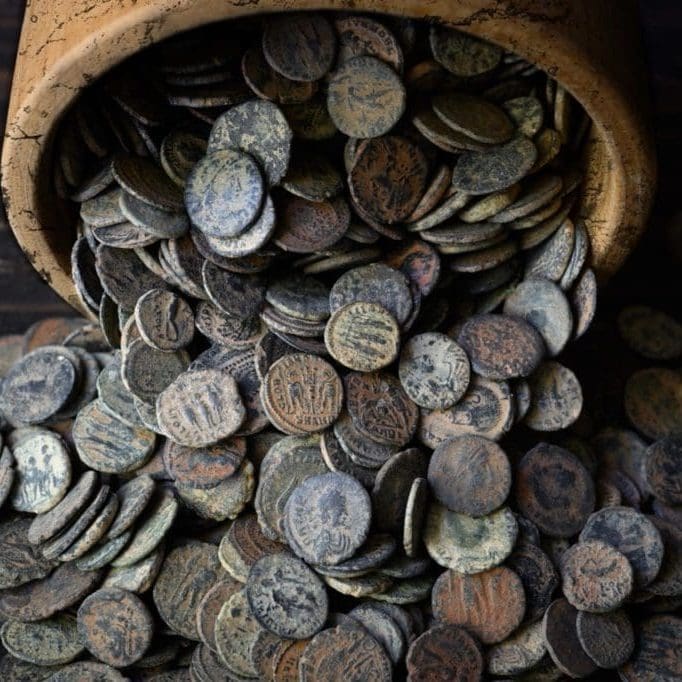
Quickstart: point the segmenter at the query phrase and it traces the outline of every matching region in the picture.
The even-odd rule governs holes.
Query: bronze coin
[[[107,534],[108,538],[117,538],[130,528],[140,515],[146,508],[152,497],[155,487],[154,481],[150,476],[142,474],[135,477],[120,487],[116,493],[120,503],[117,515]]]
[[[574,338],[579,338],[585,333],[590,326],[595,316],[597,303],[597,287],[596,276],[594,272],[591,268],[586,268],[576,282],[571,293],[571,302],[573,309],[575,323]]]
[[[296,273],[288,276],[279,277],[270,283],[266,292],[266,301],[284,314],[310,321],[323,321],[329,317],[329,290],[322,282],[314,278]]]
[[[472,516],[484,516],[501,506],[505,501],[511,489],[511,466],[505,453],[497,444],[479,436],[468,435],[447,440],[436,448],[429,463],[428,480],[434,497],[442,504],[454,511]]]
[[[451,570],[446,571],[439,576],[434,585],[432,593],[432,608],[434,616],[437,620],[448,624],[463,627],[485,644],[491,644],[502,641],[519,626],[524,617],[526,605],[523,585],[520,579],[510,568],[498,567],[472,575],[464,575]]]
[[[350,578],[368,576],[374,569],[383,568],[386,563],[396,552],[397,544],[391,535],[384,534],[369,535],[365,543],[361,546],[351,558],[334,565],[315,565],[315,569],[318,574],[338,578]]]
[[[542,625],[540,621],[524,624],[505,640],[491,647],[486,653],[488,672],[492,675],[500,676],[505,675],[522,675],[527,672],[532,675],[531,669],[536,675],[539,671],[536,667],[543,659],[547,660],[546,653],[546,648],[542,631]]]
[[[352,681],[371,680],[375,682],[389,682],[392,678],[392,667],[391,662],[384,648],[362,627],[341,625],[323,631],[315,636],[304,650],[299,663],[299,682],[330,682],[341,679]]]
[[[153,622],[152,617],[145,605],[136,595],[122,590],[109,588],[99,590],[88,596],[78,609],[78,631],[90,653],[103,662],[118,667],[130,665],[142,658],[151,644],[153,632]]]
[[[654,581],[647,586],[647,592],[662,596],[668,596],[679,595],[682,591],[682,531],[679,524],[676,524],[670,520],[649,515],[649,518],[656,527],[661,535],[664,545],[664,555],[661,568]],[[660,506],[656,509],[660,512]]]
[[[242,318],[227,315],[209,301],[201,301],[197,307],[195,321],[196,329],[208,339],[214,343],[235,348],[252,348],[264,334],[265,328],[262,322],[258,317]]]
[[[654,524],[644,515],[628,507],[618,506],[601,509],[590,516],[580,534],[580,541],[600,540],[612,546],[627,558],[633,569],[635,586],[639,588],[644,587],[653,581],[662,566],[664,547],[661,535]]]
[[[425,189],[428,172],[428,166],[426,158],[420,148],[405,138],[396,136],[385,136],[380,138],[367,140],[360,144],[348,177],[349,189],[354,202],[359,205],[376,220],[390,224],[401,222],[410,215],[423,195]]]
[[[366,373],[350,372],[344,379],[347,409],[356,428],[364,435],[379,443],[400,447],[404,446],[410,441],[416,430],[419,413],[417,406],[407,396],[398,380],[391,374],[379,372]]]
[[[682,504],[682,437],[665,437],[650,445],[646,452],[645,469],[647,485],[656,498],[667,504],[674,505]]]
[[[331,67],[336,53],[336,36],[330,23],[323,15],[314,13],[291,13],[271,18],[266,24],[262,37],[263,52],[268,63],[276,71],[287,78],[297,81],[315,81],[323,77]]]
[[[467,135],[477,141],[488,144],[500,144],[509,140],[514,132],[514,125],[502,108],[483,98],[463,93],[449,92],[437,94],[432,101],[433,109],[442,121],[455,130]]]
[[[162,210],[173,211],[183,210],[182,192],[155,163],[148,159],[124,155],[114,158],[113,171],[114,177],[124,190],[141,200]]]
[[[625,307],[618,316],[618,326],[620,334],[630,348],[645,358],[655,360],[668,360],[676,358],[682,355],[682,325],[674,318],[661,311],[645,306],[638,305]]]
[[[206,260],[202,272],[204,285],[206,292],[213,303],[226,314],[242,318],[250,318],[258,313],[264,301],[265,287],[260,277],[256,275],[245,275],[229,272]]]
[[[528,379],[531,397],[530,406],[524,418],[524,423],[529,427],[537,431],[554,431],[566,428],[575,422],[579,417],[582,410],[583,402],[582,390],[579,381],[573,372],[568,368],[555,361],[545,361],[538,368]]]
[[[30,519],[24,518],[4,521],[0,525],[0,589],[11,588],[43,578],[51,572],[56,563],[43,557],[40,549],[31,545],[28,535],[31,525]]]
[[[456,679],[462,682],[481,682],[485,666],[481,646],[465,629],[450,625],[434,625],[413,641],[407,653],[406,662],[409,678],[413,682],[451,682]]]
[[[334,368],[326,361],[318,357],[301,353],[281,357],[270,367],[262,384],[261,395],[263,405],[270,419],[275,426],[286,433],[299,434],[311,433],[324,430],[334,422],[341,411],[343,400],[343,386]]]
[[[472,316],[464,325],[458,337],[459,343],[467,353],[474,371],[487,378],[497,380],[529,376],[537,369],[545,353],[544,343],[538,332],[525,321],[504,315],[494,314]]]
[[[430,294],[438,283],[441,267],[440,257],[433,247],[420,240],[415,240],[404,244],[389,252],[385,261],[387,265],[404,273],[412,283],[417,285],[422,296]]]
[[[322,458],[330,471],[337,471],[348,474],[352,476],[362,483],[365,487],[369,488],[373,485],[376,474],[375,470],[364,466],[358,465],[351,459],[349,454],[343,449],[333,431],[327,430],[322,435],[320,439],[320,447]]]
[[[149,291],[138,300],[135,307],[135,317],[138,330],[142,338],[147,344],[160,351],[175,351],[188,346],[194,336],[194,315],[190,306],[185,300],[170,291],[154,289]]]
[[[565,599],[556,599],[546,611],[543,620],[543,630],[548,652],[556,665],[563,673],[575,678],[586,677],[597,671],[597,667],[584,651],[578,637],[576,622],[578,611]]]
[[[275,682],[298,682],[299,678],[298,675],[299,661],[310,640],[299,640],[292,643],[283,651],[276,654],[272,661],[272,677]]]
[[[663,368],[650,368],[637,371],[628,380],[625,388],[624,403],[626,414],[637,430],[652,440],[657,440],[665,437],[682,435],[682,377],[674,370]]]
[[[581,530],[595,506],[595,493],[593,481],[589,473],[576,456],[560,447],[541,442],[526,453],[520,461],[515,472],[515,497],[519,510],[545,533],[553,537],[566,538],[573,536]]]
[[[386,650],[394,665],[400,665],[405,654],[406,646],[405,637],[401,628],[391,615],[377,606],[367,602],[357,606],[347,615],[362,625]]]
[[[389,65],[372,56],[358,56],[350,59],[339,66],[330,78],[327,100],[328,111],[337,128],[347,136],[359,138],[374,138],[385,134],[397,123],[404,113],[406,105],[406,91],[399,77]]]
[[[233,438],[214,445],[201,448],[192,448],[180,445],[176,443],[168,442],[163,453],[165,467],[168,473],[176,482],[196,488],[212,488],[236,472],[244,457],[245,448],[236,447],[239,439]]]
[[[373,56],[391,65],[396,71],[401,74],[404,60],[402,48],[396,37],[385,25],[370,17],[355,15],[350,15],[335,19],[334,25],[339,37],[339,48],[337,58],[338,63],[342,63],[355,56],[368,55]]]
[[[624,610],[617,610],[612,612],[596,614],[583,611],[578,612],[576,623],[579,640],[583,649],[599,668],[613,669],[623,665],[632,655],[635,645],[635,638],[632,624]]]
[[[242,589],[242,584],[228,577],[224,577],[218,582],[213,585],[203,596],[197,607],[196,618],[197,632],[202,642],[210,649],[217,653],[215,639],[215,626],[217,617],[223,605],[233,594]]]
[[[673,615],[662,614],[653,616],[640,623],[635,635],[635,651],[631,659],[619,669],[619,674],[622,679],[630,681],[647,680],[675,680],[682,677],[682,662],[679,655],[682,638],[682,619]]]
[[[64,666],[50,677],[51,682],[81,682],[85,679],[90,680],[97,680],[97,682],[125,682],[126,678],[114,668],[106,664],[93,661],[80,661]]]
[[[483,74],[489,72],[498,65],[502,57],[502,49],[497,46],[463,32],[439,26],[433,26],[430,31],[429,39],[432,53],[435,59],[453,75],[466,78]]]
[[[619,607],[631,594],[633,587],[633,570],[627,558],[616,549],[600,540],[588,540],[571,546],[561,556],[560,565],[563,592],[568,601],[578,610],[599,613],[611,611]]]

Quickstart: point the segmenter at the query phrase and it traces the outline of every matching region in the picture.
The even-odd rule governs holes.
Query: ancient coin
[[[328,111],[337,128],[350,137],[363,138],[373,138],[385,134],[397,123],[404,113],[407,99],[405,89],[399,77],[391,67],[378,59],[370,56],[359,56],[350,59],[339,66],[330,79],[327,100]]]
[[[416,558],[419,554],[421,548],[422,540],[421,534],[427,507],[428,491],[428,484],[426,478],[415,478],[412,483],[405,507],[405,515],[403,527],[403,547],[406,555],[411,558]]]
[[[28,518],[3,521],[0,525],[0,589],[12,588],[47,576],[55,566],[54,562],[43,557],[40,548],[32,546],[28,536],[31,522]]]
[[[438,624],[430,628],[412,642],[407,654],[406,663],[410,678],[415,682],[446,682],[454,678],[466,682],[476,682],[482,679],[484,670],[484,662],[481,646],[465,629],[455,626]]]
[[[341,677],[346,680],[357,682],[370,679],[377,682],[387,682],[392,679],[392,668],[391,661],[383,646],[378,642],[362,627],[341,625],[319,632],[310,642],[301,655],[299,666],[299,682],[331,682]]]
[[[249,154],[232,149],[221,149],[209,153],[198,163],[194,166],[187,179],[185,190],[185,202],[190,219],[195,226],[207,235],[215,237],[234,237],[245,231],[256,219],[261,209],[264,191],[263,178],[256,162]]]
[[[438,577],[434,585],[432,593],[432,607],[434,616],[438,621],[463,627],[485,644],[492,644],[504,640],[520,625],[525,613],[525,596],[521,580],[511,569],[504,567],[497,567],[472,575],[464,575],[448,569]]]
[[[158,396],[156,403],[159,424],[167,435],[177,443],[191,447],[201,447],[213,444],[233,434],[241,425],[245,417],[246,413],[235,379],[225,372],[217,369],[207,369],[183,373]]]
[[[286,172],[289,161],[292,133],[284,116],[276,104],[258,99],[254,99],[233,107],[219,117],[213,125],[208,142],[208,152],[230,149],[239,149],[253,156],[260,164],[270,185],[277,185]]]
[[[171,212],[159,209],[126,192],[122,192],[119,199],[119,204],[121,212],[128,222],[152,238],[174,238],[179,237],[186,233],[190,225],[186,214]],[[94,232],[100,241],[101,232]],[[109,244],[115,247],[116,244]]]
[[[618,317],[618,326],[620,334],[630,348],[645,358],[655,360],[667,360],[676,358],[682,355],[682,326],[677,320],[663,312],[649,307],[650,306],[628,306],[621,311]]]
[[[165,290],[154,289],[149,291],[137,301],[135,308],[135,317],[138,330],[141,336],[147,344],[160,351],[174,351],[185,347],[190,343],[194,334],[194,315],[190,306],[184,299],[169,291]]]
[[[99,682],[125,682],[125,677],[114,668],[106,664],[93,661],[79,661],[63,667],[50,678],[51,682],[79,682],[84,679],[95,680]]]
[[[250,348],[262,337],[265,327],[258,317],[246,318],[240,318],[227,315],[209,301],[201,301],[197,307],[195,320],[196,328],[213,343],[238,348]]]
[[[541,129],[544,117],[544,112],[542,104],[539,99],[533,96],[519,96],[504,101],[501,105],[515,124],[520,132],[531,138],[535,136]]]
[[[386,136],[367,140],[360,144],[348,177],[349,189],[354,202],[378,221],[390,224],[403,221],[411,214],[424,193],[428,171],[427,160],[420,148],[405,138],[396,136]]]
[[[544,342],[534,327],[522,320],[504,315],[494,314],[472,316],[464,325],[457,340],[467,353],[473,370],[486,378],[497,380],[529,376],[537,369],[545,352]]]
[[[575,227],[573,222],[567,218],[561,223],[557,229],[548,239],[528,253],[526,258],[525,275],[526,279],[537,278],[544,278],[551,281],[559,282],[567,268],[575,245]]]
[[[55,434],[46,431],[27,436],[13,447],[12,452],[15,462],[15,477],[14,484],[10,497],[10,503],[14,510],[38,514],[47,512],[58,504],[66,494],[71,482],[71,461],[65,445],[61,438]]]
[[[339,40],[339,45],[337,57],[338,62],[342,63],[355,56],[366,55],[374,56],[391,65],[399,74],[403,69],[403,51],[397,38],[386,26],[373,18],[356,15],[350,15],[335,19],[334,24]]]
[[[576,339],[581,337],[587,330],[591,324],[596,313],[597,299],[597,284],[595,272],[590,268],[586,268],[580,276],[573,287],[570,298],[573,310],[575,324],[574,335]]]
[[[508,508],[504,507],[487,516],[475,518],[453,512],[436,502],[431,502],[426,519],[423,538],[428,553],[439,565],[466,574],[477,573],[501,564],[512,551],[518,532],[517,522],[513,514]]]
[[[627,416],[636,429],[649,438],[655,440],[670,436],[680,436],[682,432],[682,379],[676,371],[665,368],[650,368],[637,371],[627,381],[624,397],[624,405]]]
[[[330,471],[338,471],[349,474],[361,482],[365,487],[370,488],[374,483],[376,472],[374,469],[355,464],[348,453],[341,446],[333,431],[329,430],[323,433],[320,439],[320,450],[323,459]]]
[[[315,570],[321,575],[339,578],[351,578],[364,576],[370,574],[372,570],[383,566],[395,553],[397,544],[391,535],[384,534],[375,534],[370,536],[351,558],[334,565],[316,565]]]
[[[121,358],[120,353],[116,353],[110,363],[99,372],[96,385],[98,397],[100,398],[103,408],[105,408],[121,421],[132,428],[144,425],[136,408],[135,399],[142,401],[131,393],[123,383],[121,372]]]
[[[682,640],[682,619],[673,615],[661,614],[652,616],[640,623],[635,636],[635,648],[634,655],[619,670],[619,675],[626,680],[674,680],[682,676],[682,665],[678,654]]]
[[[125,531],[122,535],[110,540],[104,539],[99,543],[86,552],[76,560],[76,566],[83,571],[89,571],[103,568],[109,564],[123,549],[132,537],[132,531]]]
[[[216,651],[215,634],[215,626],[217,617],[223,605],[233,594],[242,589],[242,584],[228,577],[223,577],[210,588],[203,596],[197,607],[196,614],[196,620],[197,632],[202,642],[213,651]]]
[[[497,444],[479,436],[467,435],[446,440],[436,448],[429,463],[428,480],[434,497],[450,510],[476,517],[485,516],[502,505],[509,494],[511,487],[511,466],[505,453]]]
[[[150,613],[141,600],[134,594],[118,589],[107,588],[98,590],[86,598],[78,609],[78,630],[88,650],[98,659],[113,666],[122,667],[132,664],[143,656],[151,644],[153,629],[153,621]]]
[[[143,465],[149,458],[156,442],[156,434],[144,428],[138,427],[133,428],[125,424],[104,410],[101,401],[96,400],[84,408],[78,415],[73,426],[73,438],[80,459],[92,469],[106,473],[121,473],[133,471]]]
[[[168,443],[164,451],[164,462],[167,472],[176,482],[196,488],[212,488],[235,473],[243,460],[245,447],[242,451],[237,447],[238,439],[231,439],[214,445],[201,448],[191,448],[173,443]]]
[[[285,314],[311,321],[321,321],[329,318],[329,290],[321,281],[309,276],[294,274],[285,277],[281,277],[270,283],[266,292],[266,301]]]
[[[348,368],[365,372],[370,372],[387,366],[397,357],[400,337],[400,332],[395,319],[387,310],[377,303],[356,302],[344,305],[333,313],[325,328],[325,343],[332,357]]]
[[[487,668],[489,673],[497,676],[508,675],[519,675],[531,670],[541,661],[546,652],[546,648],[542,631],[542,621],[536,621],[522,626],[503,641],[493,646],[486,652],[487,660]]]
[[[432,101],[434,111],[448,126],[480,142],[488,144],[500,144],[509,140],[514,132],[514,125],[502,108],[483,98],[463,93],[448,92],[436,95]]]
[[[318,576],[300,560],[285,553],[267,555],[254,564],[249,573],[246,589],[247,599],[253,615],[268,630],[281,637],[292,639],[304,639],[312,636],[322,628],[327,618],[328,604],[326,589]]]
[[[48,419],[62,410],[72,397],[77,387],[79,376],[79,360],[69,349],[56,346],[46,346],[35,350],[24,356],[10,368],[4,377],[0,397],[0,407],[5,415],[19,423],[32,424],[39,423]]]
[[[583,399],[581,386],[575,374],[568,368],[555,361],[545,361],[528,379],[531,396],[530,407],[524,419],[525,424],[536,431],[554,431],[568,427],[578,419],[582,410]]]
[[[286,503],[284,513],[284,525],[286,538],[293,550],[307,561],[319,564],[336,564],[351,557],[367,538],[371,519],[371,503],[369,495],[359,482],[347,474],[335,472],[308,477],[294,489]]]
[[[431,28],[429,37],[431,50],[436,61],[454,75],[467,78],[480,75],[490,71],[498,65],[502,57],[502,48],[465,33],[444,27],[435,26]]]
[[[515,498],[519,510],[545,533],[553,537],[566,538],[574,535],[581,530],[595,506],[595,491],[591,475],[574,454],[560,447],[541,442],[526,453],[520,461],[515,472]]]
[[[383,611],[380,607],[370,603],[364,603],[354,608],[348,615],[353,619],[361,624],[386,650],[394,665],[399,665],[405,655],[406,643],[402,629],[389,613]]]
[[[625,611],[617,610],[609,613],[593,613],[582,611],[577,614],[576,624],[579,640],[583,649],[598,667],[609,669],[616,668],[624,664],[632,655],[635,645],[633,626]]]
[[[194,640],[200,639],[197,629],[197,609],[204,596],[221,578],[222,571],[218,556],[217,548],[213,545],[201,542],[193,542],[185,546],[176,548],[169,552],[164,561],[153,588],[154,602],[161,617],[170,628],[184,637]]]
[[[627,558],[617,550],[600,540],[588,540],[569,547],[561,556],[560,565],[563,592],[568,601],[577,609],[596,613],[611,611],[619,607],[631,593],[633,588],[633,570]]]
[[[146,508],[152,497],[155,487],[154,480],[150,476],[142,474],[133,478],[118,489],[116,494],[119,500],[119,506],[117,515],[107,534],[108,538],[117,538],[130,528]]]
[[[110,568],[101,587],[121,589],[139,594],[145,593],[152,587],[162,565],[165,554],[165,549],[162,544],[144,558],[127,566]]]
[[[585,677],[595,672],[598,668],[583,650],[578,637],[576,622],[578,611],[564,599],[556,599],[546,611],[543,620],[543,630],[548,652],[556,665],[563,673],[573,677]]]
[[[420,240],[415,240],[404,244],[389,252],[386,259],[386,264],[404,273],[412,283],[417,285],[422,296],[426,296],[432,292],[440,278],[441,264],[440,257],[434,248]]]
[[[314,81],[323,77],[331,67],[336,53],[336,36],[330,23],[323,15],[311,13],[300,13],[279,16],[267,22],[262,38],[263,52],[268,63],[273,69],[285,77],[295,81]]]
[[[275,426],[286,433],[301,434],[322,431],[333,423],[341,411],[343,399],[343,386],[335,370],[327,361],[315,356],[299,353],[281,357],[269,368],[261,388],[261,399],[268,416]]]
[[[641,588],[652,582],[658,573],[662,563],[664,548],[661,536],[654,524],[644,515],[631,508],[622,506],[615,506],[601,509],[590,516],[580,534],[580,541],[600,540],[612,546],[627,558],[633,569],[635,586]]]
[[[207,260],[203,266],[202,274],[204,287],[211,301],[226,314],[242,318],[251,317],[258,313],[264,300],[265,288],[259,276],[251,276],[228,272]]]
[[[646,452],[645,468],[646,480],[648,487],[657,498],[666,504],[677,505],[682,504],[682,482],[680,478],[682,474],[682,437],[665,437],[650,445]]]
[[[181,191],[155,163],[148,159],[127,155],[121,155],[114,158],[113,173],[121,188],[139,199],[162,210],[171,211],[176,211],[184,209]]]

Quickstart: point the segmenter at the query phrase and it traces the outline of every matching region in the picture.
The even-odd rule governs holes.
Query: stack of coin
[[[580,419],[584,400],[578,377],[556,358],[588,329],[596,310],[596,279],[589,265],[589,235],[572,213],[581,184],[576,163],[590,120],[561,85],[518,57],[464,33],[408,20],[353,14],[294,13],[210,26],[150,48],[87,90],[66,117],[54,144],[56,189],[79,209],[78,237],[72,250],[72,274],[82,305],[100,322],[49,320],[0,345],[2,434],[0,501],[12,511],[0,525],[0,634],[8,654],[0,663],[3,679],[294,680],[477,680],[491,676],[580,677],[616,667],[626,679],[682,675],[678,661],[652,653],[682,644],[682,621],[670,614],[682,595],[682,540],[678,531],[682,415],[680,374],[671,369],[643,369],[628,382],[624,404],[637,434],[612,424],[589,442]],[[647,357],[668,360],[682,355],[679,324],[653,311],[636,309],[622,314],[621,334]]]

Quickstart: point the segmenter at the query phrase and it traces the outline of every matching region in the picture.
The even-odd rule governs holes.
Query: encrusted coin
[[[152,586],[160,570],[165,554],[165,550],[162,544],[144,558],[127,566],[110,568],[102,585],[106,588],[117,588],[140,594],[147,592]]]
[[[197,607],[196,614],[196,618],[197,632],[202,642],[213,651],[216,651],[215,634],[215,626],[217,617],[223,605],[233,594],[242,589],[242,584],[231,578],[223,576],[220,581],[215,583],[203,596]]]
[[[123,590],[108,588],[97,591],[87,597],[78,609],[78,630],[88,650],[98,659],[113,666],[124,667],[137,661],[144,655],[151,644],[153,629],[153,621],[150,613],[139,597]]]
[[[530,407],[524,419],[524,424],[537,431],[555,431],[568,427],[578,419],[582,410],[583,399],[581,386],[575,374],[568,368],[555,361],[545,361],[528,379],[531,396]]]
[[[636,429],[649,438],[655,440],[669,436],[682,436],[682,376],[674,370],[665,368],[650,368],[637,371],[628,380],[625,388],[624,405],[627,416]]]
[[[148,475],[143,474],[133,478],[118,489],[116,494],[119,500],[119,506],[117,515],[107,534],[109,538],[117,538],[130,528],[147,506],[151,499],[155,488],[154,480]]]
[[[285,553],[267,555],[254,564],[249,573],[246,589],[247,599],[253,615],[268,630],[281,637],[292,639],[304,639],[312,636],[321,629],[327,619],[328,609],[328,601],[325,587],[319,577],[302,561]]]
[[[165,467],[168,473],[176,482],[196,488],[211,488],[219,484],[222,480],[231,476],[237,471],[243,459],[245,448],[237,447],[242,439],[230,439],[214,445],[200,448],[191,448],[173,443],[167,443],[163,454]]]
[[[682,504],[682,437],[666,437],[655,442],[647,449],[645,464],[646,483],[656,498],[667,504],[674,505]]]
[[[342,63],[353,57],[361,55],[369,55],[374,56],[391,65],[399,74],[402,70],[403,64],[403,51],[397,38],[386,26],[373,18],[359,15],[350,15],[335,19],[334,23],[339,39],[339,46],[337,60]]]
[[[663,614],[650,617],[640,624],[635,636],[635,648],[634,655],[619,670],[620,676],[626,680],[675,680],[682,677],[682,662],[679,655],[680,647],[682,640],[682,619],[673,615]]]
[[[174,211],[183,210],[182,191],[169,178],[162,169],[149,159],[130,155],[120,155],[115,158],[113,164],[113,174],[121,188],[141,200],[162,210]]]
[[[135,309],[135,317],[138,330],[141,336],[147,344],[160,351],[175,351],[188,345],[191,341],[194,334],[194,316],[191,308],[185,300],[170,291],[154,289],[149,291],[138,300]]]
[[[43,557],[40,548],[32,546],[28,533],[32,524],[29,518],[3,521],[0,525],[0,589],[7,589],[46,577],[54,567],[54,562]]]
[[[417,558],[420,552],[422,541],[422,529],[426,512],[428,495],[428,484],[426,478],[415,478],[412,483],[405,506],[405,515],[403,527],[403,547],[406,555],[410,558]]]
[[[600,668],[612,669],[623,665],[630,657],[634,651],[635,641],[632,623],[624,610],[617,610],[612,612],[598,614],[580,611],[577,616],[576,623],[579,640],[584,651]]]
[[[435,26],[430,29],[430,45],[434,58],[453,75],[467,78],[489,72],[498,65],[502,57],[502,48],[465,33],[444,27]]]
[[[502,144],[511,138],[514,132],[514,125],[502,108],[483,98],[464,93],[449,92],[436,95],[432,102],[435,113],[450,127],[480,142],[488,144]]]
[[[226,314],[242,318],[251,317],[258,313],[264,300],[265,288],[259,276],[252,276],[229,272],[209,261],[205,261],[202,269],[203,285],[211,301]]]
[[[493,646],[486,652],[487,664],[488,673],[498,676],[507,675],[517,675],[529,672],[541,661],[546,652],[546,648],[542,631],[542,621],[536,621],[525,625],[519,628],[503,641]]]
[[[406,642],[401,628],[391,615],[377,605],[367,602],[354,608],[348,615],[359,623],[382,645],[389,655],[394,665],[399,665],[404,656],[406,648]]]
[[[573,287],[570,298],[573,310],[575,324],[574,335],[576,339],[581,337],[587,330],[591,324],[596,313],[597,299],[597,287],[596,276],[592,268],[587,268],[580,276]]]
[[[126,678],[114,668],[106,664],[93,661],[80,661],[64,666],[50,677],[51,682],[80,682],[85,679],[90,680],[97,680],[97,682],[125,682]]]
[[[375,534],[370,536],[351,558],[334,565],[316,565],[315,570],[322,575],[340,578],[350,578],[359,577],[370,574],[373,569],[382,568],[385,564],[395,553],[397,544],[391,535],[383,534]]]

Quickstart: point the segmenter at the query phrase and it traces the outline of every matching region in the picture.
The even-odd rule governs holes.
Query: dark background
[[[677,259],[665,234],[675,213],[682,223],[682,4],[677,0],[641,0],[640,7],[643,33],[650,73],[650,86],[654,112],[654,126],[657,142],[659,165],[659,190],[649,229],[636,251],[622,270],[600,293],[599,323],[585,342],[593,342],[599,328],[599,341],[605,340],[604,329],[612,326],[613,315],[625,303],[648,303],[679,316],[682,306],[682,252],[682,238],[678,239]],[[20,332],[37,319],[44,316],[70,314],[71,310],[35,273],[16,244],[4,217],[0,215],[0,334]],[[0,125],[3,130],[13,64],[25,0],[0,0]],[[629,46],[623,45],[617,48],[627,50]]]

